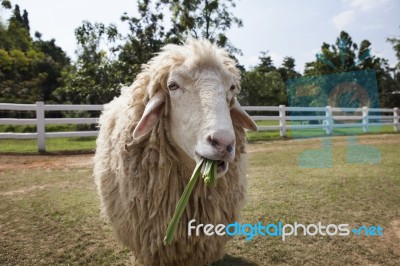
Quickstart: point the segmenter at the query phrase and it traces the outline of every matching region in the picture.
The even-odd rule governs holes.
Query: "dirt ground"
[[[93,154],[86,154],[72,155],[67,155],[0,155],[0,172],[11,170],[25,169],[44,168],[60,169],[72,167],[91,167]]]

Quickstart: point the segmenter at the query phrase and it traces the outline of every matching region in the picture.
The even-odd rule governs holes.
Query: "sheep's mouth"
[[[216,161],[217,165],[217,178],[223,176],[221,175],[225,174],[228,168],[228,165],[229,163],[225,161],[221,160],[213,160]],[[204,169],[202,169],[201,171],[203,174]],[[201,158],[205,158],[207,159],[209,158],[203,157]]]
[[[221,160],[218,160],[217,163],[217,174],[222,173],[223,173],[227,170],[228,164],[229,163]]]
[[[202,156],[196,152],[195,151],[196,158],[196,162],[197,160],[199,161],[203,158],[215,161],[217,162],[217,177],[219,177],[226,173],[227,170],[229,165],[229,162],[222,160],[216,160],[212,158],[207,158],[209,157]],[[203,174],[203,169],[201,171]]]

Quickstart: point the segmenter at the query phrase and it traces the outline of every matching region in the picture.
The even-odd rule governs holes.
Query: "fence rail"
[[[99,111],[103,110],[103,105],[46,105],[42,102],[36,102],[36,104],[18,104],[0,103],[0,110],[19,111],[33,111],[37,114],[35,119],[0,118],[0,125],[36,125],[37,129],[37,133],[0,133],[0,139],[37,139],[38,147],[38,151],[45,151],[45,138],[76,137],[97,136],[98,132],[96,131],[81,131],[59,132],[45,132],[45,124],[96,124],[99,118],[45,118],[45,111]]]
[[[286,136],[287,130],[308,129],[322,129],[330,136],[335,128],[361,127],[364,132],[368,132],[370,126],[393,125],[393,130],[397,132],[400,130],[399,119],[399,108],[370,108],[366,107],[360,108],[340,108],[327,106],[325,107],[289,107],[282,105],[279,106],[247,106],[243,107],[245,111],[252,112],[276,112],[276,115],[255,115],[251,117],[256,121],[278,121],[280,125],[272,126],[259,126],[259,131],[274,131],[279,130],[281,136]],[[0,118],[0,125],[36,125],[37,129],[37,133],[0,133],[0,139],[37,139],[38,147],[38,151],[45,151],[45,142],[46,138],[76,137],[97,136],[99,131],[45,132],[45,124],[96,124],[99,118],[45,118],[45,111],[103,111],[103,105],[46,105],[42,102],[36,102],[36,104],[18,104],[0,103],[0,110],[17,111],[34,111],[37,117],[33,119],[27,118],[22,119],[10,118]],[[311,124],[290,124],[289,121],[318,121],[317,123]],[[377,114],[385,113],[385,115],[377,115]],[[340,123],[335,123],[335,121],[340,121]]]
[[[397,107],[392,109],[388,108],[370,108],[366,107],[358,108],[346,108],[326,106],[327,107],[289,107],[283,105],[277,106],[247,106],[243,107],[245,111],[259,111],[278,112],[278,115],[261,116],[257,115],[251,117],[256,121],[279,121],[279,126],[259,126],[259,130],[264,131],[271,131],[280,130],[280,136],[286,136],[286,130],[313,129],[324,129],[327,135],[332,135],[334,128],[350,128],[357,127],[362,128],[365,133],[369,132],[369,127],[371,126],[392,125],[395,132],[399,132],[400,128],[399,123],[399,110]],[[290,121],[318,121],[318,124],[308,124],[292,125],[286,122]],[[377,120],[380,122],[369,122],[372,121]],[[376,113],[383,114],[385,115],[376,115]],[[289,112],[292,115],[285,115]],[[354,115],[349,115],[346,113],[351,113]],[[336,124],[335,121],[341,122]],[[357,120],[362,122],[357,122]]]

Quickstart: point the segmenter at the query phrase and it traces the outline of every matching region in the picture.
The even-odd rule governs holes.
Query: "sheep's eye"
[[[177,83],[173,82],[172,82],[168,84],[168,89],[171,91],[179,89],[179,85]]]
[[[234,91],[236,89],[235,85],[233,85],[230,87],[230,91]]]

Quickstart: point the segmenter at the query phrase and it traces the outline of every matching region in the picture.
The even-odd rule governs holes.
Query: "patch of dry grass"
[[[96,265],[127,265],[130,261],[130,253],[115,240],[109,227],[99,219],[98,203],[94,185],[92,181],[90,169],[37,169],[25,171],[12,171],[0,173],[0,233],[1,237],[0,246],[0,265],[85,265],[89,264]]]
[[[321,145],[321,139],[261,142],[249,145],[248,203],[241,218],[241,223],[273,222],[298,223],[347,223],[351,226],[370,225],[379,225],[384,228],[384,237],[351,236],[347,237],[297,236],[288,237],[284,242],[278,237],[267,237],[257,236],[248,242],[242,237],[235,237],[228,243],[226,256],[224,260],[213,265],[355,265],[397,265],[400,260],[400,169],[399,160],[400,135],[370,135],[358,137],[359,143],[376,147],[382,156],[379,164],[352,164],[347,162],[346,155],[348,144],[346,137],[333,138],[332,143],[333,164],[331,168],[308,169],[299,167],[299,155],[307,149],[318,149]],[[59,169],[55,163],[53,168],[23,168],[19,164],[18,169],[0,171],[0,265],[132,265],[131,253],[116,241],[109,226],[103,223],[99,218],[98,202],[90,167],[79,165],[66,168],[65,164]]]
[[[350,227],[365,225],[379,225],[384,228],[384,237],[353,236],[343,237],[302,236],[290,237],[284,242],[278,237],[268,237],[258,236],[247,242],[242,238],[236,238],[228,244],[227,252],[234,256],[241,256],[258,265],[268,265],[273,264],[290,265],[397,265],[400,261],[400,184],[400,166],[398,162],[400,139],[399,135],[384,135],[374,136],[370,135],[358,138],[358,143],[375,147],[381,153],[381,162],[377,164],[352,164],[347,162],[346,155],[348,146],[347,137],[332,138],[332,153],[333,163],[331,168],[318,168],[312,169],[299,167],[299,155],[307,149],[317,149],[321,147],[321,140],[298,140],[267,142],[251,146],[250,153],[248,203],[243,213],[242,223],[275,222],[292,223],[296,222],[306,224],[314,223],[331,224],[349,223]]]

